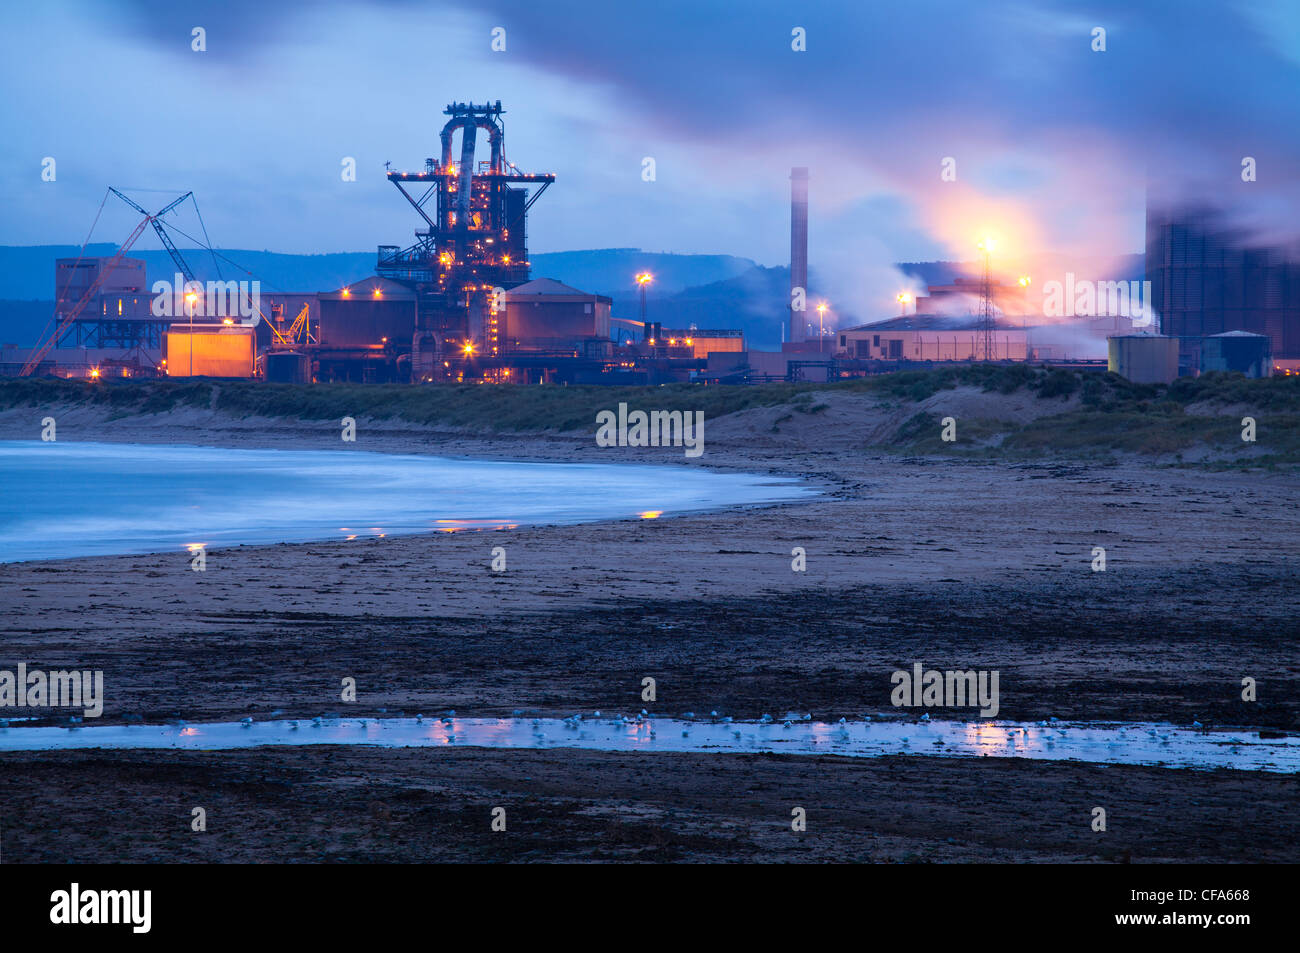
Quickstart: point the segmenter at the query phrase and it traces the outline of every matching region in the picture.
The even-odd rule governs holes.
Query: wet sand
[[[633,757],[582,751],[528,751],[312,748],[254,750],[223,754],[74,753],[7,758],[0,779],[4,862],[581,862],[594,861],[697,862],[1295,862],[1300,859],[1300,804],[1294,777],[974,759],[966,761],[926,758],[842,759],[831,757],[672,755]],[[191,831],[192,808],[206,809],[207,832]],[[1107,808],[1107,831],[1092,831],[1092,808]],[[807,831],[791,830],[793,807],[806,810]],[[506,831],[490,830],[494,807],[505,807]]]

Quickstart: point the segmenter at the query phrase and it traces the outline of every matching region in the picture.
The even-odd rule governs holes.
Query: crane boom
[[[188,192],[173,201],[155,214],[151,215],[144,208],[117,189],[110,187],[110,191],[142,214],[148,216],[152,225],[164,247],[187,282],[193,282],[197,280],[194,274],[176,247],[167,234],[160,220],[162,216],[173,209],[192,196],[192,192]]]

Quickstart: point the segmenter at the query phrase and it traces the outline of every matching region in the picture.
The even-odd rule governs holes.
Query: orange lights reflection
[[[654,519],[658,518],[662,515],[663,511],[643,511],[638,514],[639,517],[643,519]]]
[[[469,520],[441,519],[434,521],[438,532],[452,533],[470,530],[499,529],[516,529],[520,525],[497,520]]]

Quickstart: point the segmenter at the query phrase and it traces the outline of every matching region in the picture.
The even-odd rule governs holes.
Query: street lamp
[[[824,315],[829,306],[823,301],[817,305],[816,310],[818,314],[819,322],[819,353],[824,349]]]

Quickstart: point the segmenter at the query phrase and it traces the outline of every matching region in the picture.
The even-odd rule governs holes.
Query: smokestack
[[[790,310],[789,341],[797,343],[805,340],[806,311],[795,311],[793,307],[795,289],[802,289],[801,295],[806,307],[807,293],[808,190],[808,169],[804,167],[794,167],[791,173],[791,244],[790,267],[791,297],[787,303]]]

